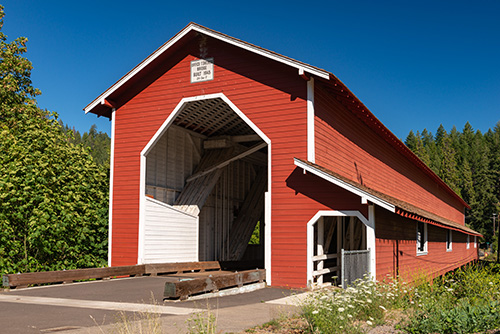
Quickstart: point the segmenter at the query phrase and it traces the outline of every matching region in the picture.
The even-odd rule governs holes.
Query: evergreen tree
[[[405,144],[410,150],[415,151],[417,143],[417,138],[413,131],[411,129],[405,141]]]
[[[497,202],[497,206],[500,206],[500,120],[494,127],[493,131],[490,129],[485,136],[488,142],[490,151],[490,158],[489,156],[490,164],[490,169],[492,176],[494,189],[494,195]],[[497,209],[496,212],[498,215],[500,210]]]
[[[445,137],[448,136],[448,135],[443,125],[441,123],[436,132],[435,139],[435,141],[438,146],[438,147],[442,145],[442,142]],[[450,143],[452,141],[451,137],[450,139]]]
[[[451,138],[445,133],[444,136],[440,141],[440,147],[442,159],[438,176],[454,191],[458,194],[460,194],[458,170],[456,160],[456,154],[452,144]]]
[[[89,148],[91,154],[96,162],[101,165],[109,165],[110,147],[110,140],[109,136],[105,133],[97,131],[97,127],[94,123],[90,128],[89,132],[85,132],[81,137],[81,141],[84,146]]]
[[[67,125],[66,125],[61,121],[59,121],[63,132],[67,134],[70,142],[74,143],[76,145],[82,145],[88,149],[94,160],[97,164],[105,166],[109,166],[109,161],[111,141],[109,137],[106,133],[99,131],[98,133],[96,124],[92,125],[88,132],[85,132],[82,136],[75,128],[71,128]]]
[[[473,172],[473,179],[476,196],[476,203],[470,205],[474,205],[472,212],[472,226],[473,226],[481,231],[486,235],[492,235],[492,231],[490,231],[491,214],[494,212],[494,207],[495,203],[493,181],[491,172],[489,168],[489,150],[486,142],[483,138],[482,134],[478,131],[475,135],[471,147],[471,165]]]
[[[408,145],[414,153],[435,170],[438,165],[437,174],[470,205],[471,209],[466,212],[466,223],[483,234],[487,240],[491,242],[493,237],[491,218],[493,213],[499,214],[500,208],[500,122],[491,130],[487,131],[484,135],[479,131],[475,131],[468,121],[464,126],[461,133],[454,126],[448,134],[441,124],[436,132],[436,136],[432,139],[430,132],[424,129],[421,136],[417,130],[417,136],[411,131],[407,139]]]
[[[428,166],[432,165],[431,164],[430,156],[429,156],[428,152],[425,147],[421,136],[419,132],[417,131],[416,137],[415,148],[414,153]]]
[[[438,175],[440,169],[441,161],[441,156],[439,151],[436,145],[433,134],[426,129],[422,130],[422,141],[426,151],[429,158],[429,163],[425,163]]]

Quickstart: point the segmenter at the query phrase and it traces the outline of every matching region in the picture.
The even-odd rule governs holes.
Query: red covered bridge
[[[111,158],[109,266],[162,262],[208,261],[231,261],[243,265],[250,262],[266,269],[268,284],[275,286],[304,287],[315,283],[338,282],[337,277],[368,272],[379,279],[398,274],[407,277],[417,274],[437,275],[477,259],[476,232],[464,226],[464,211],[468,205],[440,179],[373,115],[343,83],[331,73],[201,26],[191,23],[89,104],[84,110],[112,120],[112,147]],[[247,246],[257,222],[262,230],[260,245]]]

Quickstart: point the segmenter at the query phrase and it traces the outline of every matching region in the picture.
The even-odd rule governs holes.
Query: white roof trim
[[[367,200],[394,213],[395,211],[395,206],[382,199],[375,196],[342,180],[309,165],[304,163],[298,159],[294,158],[294,162],[296,166],[321,178],[342,188],[350,192],[359,196],[363,199]]]
[[[303,71],[306,71],[317,76],[325,79],[329,79],[329,72],[311,66],[258,47],[245,42],[198,25],[194,23],[191,23],[174,37],[154,52],[104,92],[97,98],[84,108],[85,113],[87,113],[107,98],[120,87],[148,65],[164,52],[190,32],[195,31],[255,53],[296,68]]]

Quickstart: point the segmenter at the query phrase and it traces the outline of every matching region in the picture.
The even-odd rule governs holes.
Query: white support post
[[[313,255],[314,257],[314,222],[313,220],[308,223],[307,228],[307,284],[308,288],[312,288],[314,280],[313,274],[314,266]]]
[[[314,79],[312,76],[307,82],[307,160],[311,162],[315,163],[315,138],[314,140],[315,132],[315,128],[314,123],[315,119],[314,100]]]
[[[338,282],[342,283],[341,278],[342,280],[342,275],[341,275],[343,263],[342,262],[342,257],[341,255],[343,247],[344,249],[343,243],[345,230],[344,227],[344,223],[345,217],[339,216],[337,218],[336,216],[337,228],[337,261],[336,263],[338,268],[339,268],[337,272],[337,284]]]
[[[264,235],[264,253],[265,261],[264,266],[266,270],[266,279],[267,285],[271,285],[271,278],[272,280],[271,271],[271,195],[269,191],[264,193],[265,197],[264,230],[265,237]],[[270,162],[269,165],[270,167]]]
[[[349,250],[354,250],[354,226],[355,220],[352,218],[354,217],[349,217]]]
[[[376,246],[375,223],[375,205],[369,205],[368,208],[368,217],[369,225],[366,226],[366,233],[367,247],[370,251],[370,275],[373,280],[377,279],[376,278]]]
[[[110,171],[109,194],[109,201],[108,224],[108,266],[112,266],[112,244],[113,238],[112,234],[113,208],[113,190],[114,178],[113,180],[114,174],[114,159],[115,137],[115,126],[116,110],[117,109],[113,108],[111,114],[111,136],[110,159]]]
[[[317,225],[317,254],[315,255],[323,255],[324,253],[324,217],[322,217],[318,220]],[[325,261],[321,260],[317,262],[317,271],[321,271],[324,267],[324,262]],[[321,285],[323,282],[323,274],[322,274],[318,276],[317,281],[318,285]]]

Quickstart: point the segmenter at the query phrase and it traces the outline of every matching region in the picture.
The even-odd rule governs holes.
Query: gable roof
[[[357,117],[405,157],[424,171],[427,175],[448,192],[465,207],[470,208],[468,204],[459,196],[424,163],[376,117],[367,108],[334,74],[319,68],[293,59],[205,27],[192,22],[165,43],[106,90],[84,108],[85,113],[93,113],[99,116],[111,117],[111,108],[119,107],[113,101],[132,86],[134,82],[147,75],[148,69],[152,68],[171,52],[188,42],[200,34],[208,36],[238,47],[297,69],[299,74],[307,76],[313,76],[326,83],[330,93]]]
[[[219,40],[246,50],[284,64],[295,68],[299,71],[305,72],[327,80],[330,78],[331,73],[324,70],[282,55],[224,34],[192,22],[177,34],[161,46],[155,51],[95,99],[84,108],[85,113],[91,112],[98,114],[95,109],[101,105],[105,105],[108,98],[128,81],[138,74],[155,61],[158,57],[178,43],[185,40],[189,40],[195,37],[199,33]]]

